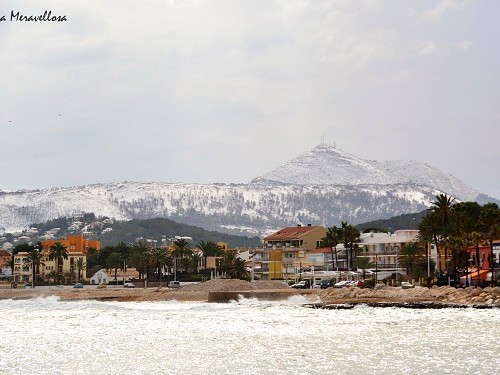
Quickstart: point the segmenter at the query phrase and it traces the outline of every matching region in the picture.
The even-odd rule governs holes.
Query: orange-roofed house
[[[44,253],[46,256],[44,271],[48,271],[53,270],[55,262],[47,260],[51,246],[58,242],[65,246],[68,254],[68,259],[63,259],[63,263],[59,265],[61,274],[64,275],[77,274],[76,265],[77,260],[81,258],[85,261],[88,250],[92,248],[99,251],[101,247],[99,240],[94,240],[86,239],[81,234],[76,236],[69,236],[55,240],[45,240],[41,242]],[[86,271],[86,266],[80,272],[80,279],[87,280]]]
[[[299,225],[294,227],[287,227],[280,230],[269,235],[264,238],[264,247],[256,250],[251,260],[253,265],[252,269],[256,279],[293,279],[297,271],[297,266],[301,261],[305,261],[305,256],[306,252],[321,246],[321,240],[326,234],[326,229],[321,226],[314,226],[309,224],[306,226]]]
[[[55,243],[60,243],[66,248],[68,259],[63,259],[59,266],[59,274],[63,276],[67,282],[76,282],[79,275],[81,280],[87,279],[85,266],[78,271],[77,260],[82,259],[85,263],[87,253],[90,247],[100,251],[100,241],[96,240],[88,240],[80,235],[78,236],[69,236],[55,240],[47,240],[41,241],[43,254],[44,255],[43,262],[45,264],[40,267],[36,274],[36,278],[45,280],[49,278],[54,279],[54,273],[57,273],[55,261],[49,259],[50,249]],[[14,281],[30,283],[32,278],[32,271],[28,264],[27,252],[21,252],[15,255],[14,272]]]

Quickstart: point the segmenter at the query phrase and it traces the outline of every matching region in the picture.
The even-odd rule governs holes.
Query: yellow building
[[[264,238],[264,248],[256,249],[252,259],[253,269],[255,278],[266,280],[267,279],[290,279],[294,278],[301,263],[305,262],[306,252],[321,246],[321,240],[326,236],[326,229],[321,226],[313,226],[309,224],[306,226],[300,226],[284,228]]]
[[[209,269],[216,269],[220,262],[219,258],[220,259],[224,257],[222,256],[218,257],[210,256],[211,257],[207,257],[207,263],[206,268]],[[223,252],[224,251],[236,251],[236,249],[229,249],[228,244],[224,242],[217,242],[217,244]],[[204,265],[202,264],[201,264],[199,269],[203,269]],[[200,251],[200,255],[202,255],[201,253]],[[203,259],[202,262],[203,264]]]

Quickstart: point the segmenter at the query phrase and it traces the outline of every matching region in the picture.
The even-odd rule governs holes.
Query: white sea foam
[[[500,373],[500,367],[496,346],[483,343],[495,343],[500,335],[500,310],[449,309],[433,310],[357,307],[351,310],[321,310],[302,307],[305,299],[295,298],[284,301],[263,301],[242,298],[232,303],[136,302],[60,301],[54,298],[0,301],[0,331],[3,339],[0,344],[0,373],[5,374],[234,374],[356,374],[496,373]]]

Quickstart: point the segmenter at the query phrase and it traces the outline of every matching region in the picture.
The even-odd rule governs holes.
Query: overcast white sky
[[[1,171],[0,190],[68,186],[114,181],[247,182],[320,143],[321,138],[358,157],[375,160],[416,159],[452,174],[486,194],[500,199],[500,21],[500,2],[484,0],[403,1],[347,0],[318,1],[272,0],[194,0],[18,1],[0,0],[0,16],[5,15],[6,21],[0,22],[0,165]],[[66,15],[68,22],[58,23],[10,22],[11,10],[29,15],[51,10],[54,15]]]

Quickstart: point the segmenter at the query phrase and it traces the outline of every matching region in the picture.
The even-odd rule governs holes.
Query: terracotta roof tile
[[[297,226],[295,227],[287,227],[280,230],[264,238],[265,241],[274,240],[283,240],[298,239],[304,234],[318,228],[318,226]]]

